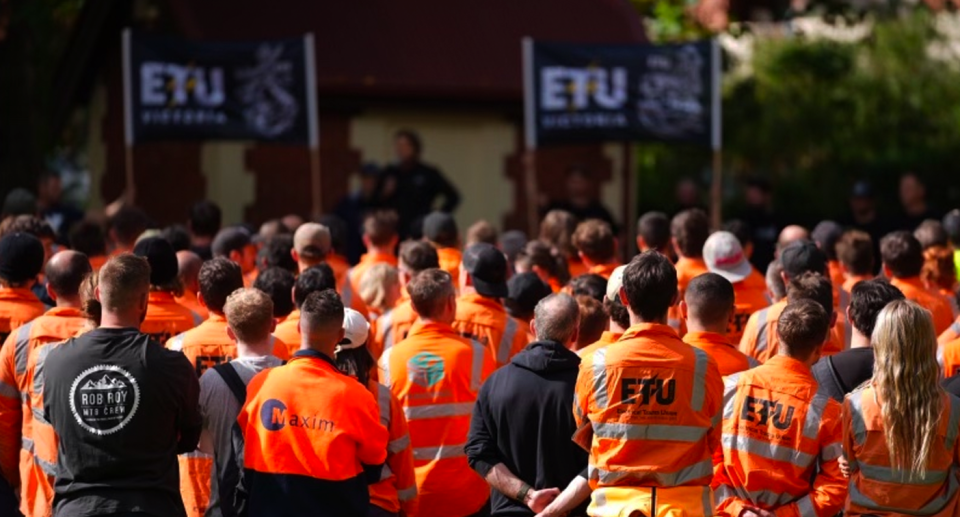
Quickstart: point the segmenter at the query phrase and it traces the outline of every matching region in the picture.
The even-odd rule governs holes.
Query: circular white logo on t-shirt
[[[80,426],[88,432],[102,436],[114,433],[125,427],[135,414],[139,405],[140,394],[137,380],[128,372],[119,366],[111,365],[98,365],[83,371],[72,383],[69,396],[72,414]]]

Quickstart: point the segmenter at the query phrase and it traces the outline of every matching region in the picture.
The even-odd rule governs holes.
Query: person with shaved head
[[[203,260],[194,251],[183,250],[176,253],[178,265],[178,272],[180,280],[183,286],[183,294],[176,298],[176,302],[186,307],[205,320],[209,315],[207,308],[198,301],[197,295],[200,291],[199,280],[199,275]]]
[[[806,241],[810,240],[810,232],[805,227],[797,225],[788,225],[780,232],[777,243],[777,256],[779,257],[780,252],[792,243],[800,241]]]
[[[63,251],[54,255],[43,269],[47,282],[46,288],[50,298],[56,302],[56,306],[37,318],[13,331],[0,350],[0,471],[5,479],[20,492],[20,511],[26,515],[49,515],[51,500],[42,494],[51,493],[53,472],[36,462],[32,449],[21,448],[21,443],[32,443],[32,431],[33,416],[27,395],[33,391],[34,371],[24,367],[31,352],[45,344],[63,341],[77,334],[84,326],[86,321],[81,311],[80,286],[86,276],[93,271],[86,255],[72,251]]]

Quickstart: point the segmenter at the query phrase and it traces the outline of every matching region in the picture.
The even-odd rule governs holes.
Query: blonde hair
[[[230,327],[236,335],[238,340],[246,344],[255,344],[267,338],[270,333],[273,320],[273,302],[267,294],[255,288],[241,288],[229,295],[224,306],[224,314]]]
[[[379,310],[387,310],[391,308],[386,306],[389,302],[387,298],[391,287],[399,284],[398,269],[386,263],[379,263],[372,266],[366,271],[361,279],[359,289],[360,295],[366,305]]]
[[[879,313],[871,341],[875,351],[873,383],[880,404],[884,433],[889,452],[891,465],[896,469],[903,471],[906,479],[922,478],[926,474],[933,447],[936,441],[943,410],[943,392],[939,384],[940,369],[936,360],[937,338],[930,313],[915,303],[897,299],[888,305]]]

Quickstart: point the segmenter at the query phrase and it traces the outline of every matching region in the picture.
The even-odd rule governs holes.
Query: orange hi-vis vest
[[[29,288],[0,288],[0,343],[7,339],[11,332],[44,313],[48,309]]]
[[[486,348],[480,343],[459,336],[451,326],[440,323],[419,321],[411,329],[407,339],[386,350],[380,360],[380,380],[399,399],[408,422],[417,481],[420,517],[462,517],[477,512],[489,498],[489,490],[486,481],[470,468],[464,449],[467,439],[473,407],[481,385],[496,367]]]
[[[938,344],[943,345],[950,342],[960,339],[960,318],[957,318],[948,328],[939,335],[938,340]]]
[[[778,354],[779,348],[779,337],[777,333],[778,320],[788,302],[784,299],[751,315],[748,321],[739,345],[740,351],[759,362],[764,363]],[[849,348],[850,339],[853,335],[845,316],[837,313],[837,320],[835,324],[830,330],[822,350],[824,356],[833,355]]]
[[[42,413],[32,411],[30,398],[34,383],[34,371],[30,366],[30,355],[37,349],[49,343],[61,342],[77,334],[88,323],[77,308],[56,307],[15,330],[6,340],[0,350],[0,473],[14,487],[20,486],[21,512],[28,517],[46,515],[50,513],[51,498],[45,496],[48,492],[52,498],[52,465],[36,460],[35,453],[33,426],[44,424]]]
[[[784,517],[832,517],[840,511],[846,496],[846,483],[840,471],[842,428],[840,404],[828,396],[817,393],[818,386],[808,367],[796,359],[778,355],[760,367],[730,376],[725,381],[723,420],[722,453],[717,455],[715,485],[718,516],[739,517],[745,506],[754,506]]]
[[[867,281],[876,277],[869,275],[854,275],[849,278],[846,278],[841,285],[842,285],[842,290],[849,294],[852,293],[852,290],[855,285],[863,281]]]
[[[680,257],[675,265],[678,281],[678,303],[670,308],[668,312],[668,324],[682,337],[686,330],[679,307],[679,300],[683,300],[685,291],[690,281],[694,278],[709,271],[703,259],[697,258]]]
[[[379,482],[370,486],[371,503],[391,514],[396,514],[403,510],[403,514],[409,516],[417,515],[418,504],[416,478],[411,441],[403,407],[388,387],[371,380],[367,388],[375,396],[379,410],[380,422],[388,431],[389,437],[386,462],[382,470]]]
[[[276,327],[273,334],[278,340],[286,344],[288,348],[287,357],[291,357],[300,349],[302,338],[299,329],[300,319],[301,313],[299,309],[294,309],[283,322],[279,323]]]
[[[830,280],[835,289],[839,289],[845,282],[842,266],[838,260],[830,260],[827,264],[828,269],[827,273]]]
[[[367,515],[370,497],[365,466],[379,466],[386,462],[389,432],[380,422],[380,413],[376,400],[365,386],[339,371],[332,359],[315,350],[300,350],[287,365],[262,371],[253,378],[247,388],[247,400],[236,420],[245,438],[244,458],[245,478],[249,488],[248,508],[251,516],[311,514],[319,516]]]
[[[634,510],[640,510],[649,515],[649,501],[643,502],[635,497],[637,493],[650,494],[649,488],[657,488],[658,509],[689,504],[673,502],[692,496],[696,504],[680,515],[710,515],[712,495],[709,487],[713,474],[711,455],[718,448],[723,384],[715,362],[707,353],[683,343],[669,326],[658,324],[639,324],[631,327],[616,344],[602,348],[582,357],[575,393],[574,414],[578,429],[576,442],[589,447],[589,482],[594,491],[588,513],[592,516],[627,515]]]
[[[54,428],[43,416],[43,389],[44,383],[43,364],[49,352],[64,341],[57,341],[34,348],[29,355],[27,366],[28,377],[32,378],[27,404],[33,416],[31,424],[33,463],[28,475],[21,458],[21,502],[20,511],[27,517],[49,517],[52,513],[59,440]],[[90,329],[89,325],[85,326],[72,337],[78,336]],[[24,414],[28,411],[25,404]]]
[[[381,263],[385,263],[397,268],[398,260],[394,254],[368,253],[361,256],[360,262],[349,271],[340,293],[345,306],[352,308],[365,316],[369,311],[365,303],[360,295],[360,287],[363,276],[371,266]]]
[[[164,343],[172,337],[192,329],[203,322],[202,318],[185,307],[177,303],[172,293],[152,290],[149,294],[147,312],[146,317],[141,325],[141,332],[150,335],[151,338],[159,343]]]
[[[183,296],[174,298],[176,302],[190,310],[204,320],[209,316],[209,310],[200,304],[196,293],[185,289]]]
[[[683,338],[683,342],[706,352],[716,361],[720,374],[724,377],[759,366],[759,362],[739,351],[736,344],[730,340],[729,336],[725,336],[721,334],[712,332],[688,332]]]
[[[727,333],[729,340],[738,344],[743,335],[747,323],[752,314],[769,306],[771,302],[766,293],[765,285],[762,281],[758,284],[756,280],[747,279],[734,283],[735,305],[734,314],[728,326]],[[755,270],[751,275],[760,275]]]
[[[590,268],[588,272],[591,274],[595,274],[600,276],[609,281],[609,279],[615,269],[621,265],[617,263],[613,263],[611,264],[603,264],[595,265]]]
[[[409,297],[404,289],[404,297],[399,301],[394,309],[388,313],[389,315],[386,320],[378,324],[378,329],[381,333],[382,337],[379,342],[383,351],[387,349],[407,338],[410,330],[419,318],[419,316],[416,312]]]
[[[588,268],[575,253],[575,254],[567,259],[568,269],[569,274],[571,279],[578,277],[589,273]]]
[[[450,247],[437,247],[436,250],[439,261],[439,268],[449,273],[456,284],[459,278],[459,270],[462,259],[462,254],[460,250]]]
[[[460,296],[457,301],[456,320],[452,325],[462,336],[478,341],[486,346],[495,360],[498,367],[506,365],[514,356],[525,348],[528,343],[526,334],[521,329],[516,320],[508,315],[501,302],[497,299],[484,297],[476,293],[468,293]]]
[[[347,278],[347,274],[350,268],[350,264],[346,258],[338,254],[331,252],[325,257],[324,262],[329,266],[330,266],[334,273],[337,285],[342,287]]]
[[[945,378],[951,377],[960,371],[960,338],[948,343],[939,345],[937,352],[937,360],[941,367]]]
[[[845,400],[843,414],[843,449],[850,466],[849,495],[844,513],[848,516],[891,516],[900,515],[945,517],[960,515],[958,492],[960,483],[960,447],[957,440],[960,429],[960,399],[948,394],[941,395],[943,406],[937,438],[933,443],[924,477],[907,477],[905,472],[892,466],[884,433],[883,420],[876,392],[871,385],[848,395]]]
[[[209,368],[229,361],[237,357],[237,347],[227,334],[227,320],[222,314],[212,313],[208,319],[195,328],[173,337],[165,343],[165,347],[172,350],[181,351],[195,368],[198,378]],[[213,456],[197,451],[178,455],[180,475],[181,494],[188,517],[202,517],[209,505]],[[285,360],[289,358],[287,345],[273,337],[273,355]]]
[[[592,353],[596,350],[607,346],[618,341],[622,337],[623,333],[617,333],[608,331],[604,331],[599,340],[596,342],[581,349],[575,353],[582,358]]]
[[[952,309],[948,301],[938,293],[930,290],[925,287],[919,277],[889,279],[890,283],[901,291],[906,299],[914,302],[931,312],[936,333],[941,334],[949,328],[954,320]]]

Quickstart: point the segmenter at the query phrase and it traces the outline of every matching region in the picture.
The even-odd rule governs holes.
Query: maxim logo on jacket
[[[275,399],[268,399],[263,404],[260,411],[260,417],[261,423],[266,430],[271,431],[279,431],[287,426],[317,431],[331,432],[335,430],[336,422],[322,418],[316,415],[301,415],[290,412],[282,401]]]

